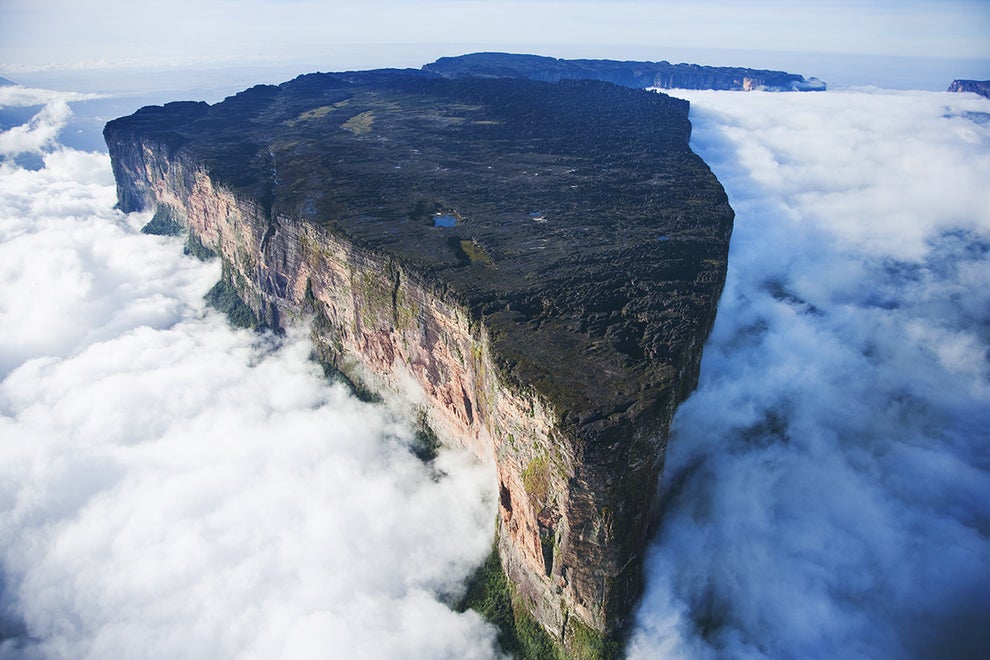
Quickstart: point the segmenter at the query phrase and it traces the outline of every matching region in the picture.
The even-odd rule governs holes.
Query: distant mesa
[[[952,81],[947,90],[949,92],[970,92],[978,94],[985,97],[990,98],[990,80],[981,81],[973,80],[958,79]]]
[[[826,91],[826,83],[818,79],[780,71],[752,69],[739,67],[716,67],[682,63],[577,59],[571,60],[534,55],[501,53],[476,53],[453,57],[445,57],[424,66],[424,70],[446,77],[526,78],[548,82],[580,79],[601,80],[631,88],[700,89],[746,91]]]

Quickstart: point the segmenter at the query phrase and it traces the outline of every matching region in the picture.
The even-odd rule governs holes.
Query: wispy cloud
[[[629,650],[632,657],[964,657],[986,647],[990,562],[990,362],[990,198],[990,102],[974,96],[873,91],[806,95],[691,93],[695,145],[725,184],[737,213],[728,280],[697,391],[679,411],[669,449],[663,522],[646,564],[647,588]],[[441,456],[442,480],[409,454],[409,428],[381,408],[360,403],[323,381],[298,333],[279,339],[235,332],[202,306],[201,295],[218,276],[218,266],[183,258],[175,243],[135,232],[145,218],[112,212],[114,194],[107,159],[36,140],[41,170],[0,165],[0,627],[2,657],[266,657],[349,656],[492,657],[494,632],[473,614],[456,615],[443,602],[488,549],[494,515],[491,471],[454,452]],[[23,105],[59,103],[58,95]]]
[[[39,111],[28,123],[12,127],[5,131],[0,131],[0,163],[4,159],[27,153],[39,154],[56,148],[58,134],[67,123],[72,114],[69,104],[71,102],[102,98],[99,94],[64,93],[15,85],[0,86],[0,108],[17,108],[40,106]]]

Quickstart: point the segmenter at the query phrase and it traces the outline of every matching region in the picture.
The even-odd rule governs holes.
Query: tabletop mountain
[[[214,105],[186,102],[145,108],[105,128],[122,210],[155,210],[155,223],[187,227],[192,243],[221,256],[224,283],[259,321],[276,329],[297,318],[311,323],[319,357],[361,387],[415,407],[437,436],[494,460],[498,475],[497,547],[517,618],[531,617],[569,653],[602,655],[627,626],[640,588],[642,559],[657,508],[656,493],[672,413],[696,382],[703,343],[712,325],[724,278],[733,215],[722,188],[706,164],[689,149],[688,102],[598,81],[449,78],[427,71],[381,71],[305,75],[277,86],[256,86]]]

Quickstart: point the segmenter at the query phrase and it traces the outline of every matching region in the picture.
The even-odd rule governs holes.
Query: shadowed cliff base
[[[725,193],[706,165],[688,148],[687,103],[664,95],[591,80],[550,83],[519,79],[446,78],[417,70],[305,75],[279,86],[257,86],[217,104],[177,103],[148,108],[108,124],[105,131],[123,210],[162,209],[223,260],[225,283],[261,323],[276,329],[295,319],[310,319],[319,358],[364,389],[426,411],[423,423],[445,442],[464,445],[497,465],[499,511],[496,546],[510,589],[517,633],[531,619],[570,652],[603,656],[627,627],[641,587],[640,566],[656,509],[655,493],[672,412],[696,382],[702,346],[711,326],[724,279],[732,216]]]

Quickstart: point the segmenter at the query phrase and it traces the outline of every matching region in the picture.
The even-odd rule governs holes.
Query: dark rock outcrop
[[[498,549],[516,598],[556,640],[572,650],[592,639],[622,634],[640,590],[641,564],[657,505],[655,494],[672,413],[696,382],[703,343],[712,325],[724,278],[733,215],[720,183],[689,147],[688,103],[660,94],[594,81],[541,82],[519,79],[452,79],[414,70],[305,75],[278,86],[257,86],[215,105],[182,102],[144,109],[105,128],[122,210],[163,209],[224,260],[224,277],[263,323],[277,328],[291,318],[311,318],[319,357],[368,388],[418,406],[438,435],[496,462],[499,481]]]
[[[635,88],[791,91],[824,91],[827,85],[820,80],[786,72],[735,67],[717,67],[681,63],[575,59],[570,60],[534,55],[499,53],[476,53],[455,57],[445,57],[424,66],[423,69],[447,77],[493,77],[526,78],[548,82],[583,79],[606,81],[623,86]]]
[[[953,81],[946,91],[953,92],[972,92],[990,98],[990,80],[986,81],[968,80],[958,79]]]

